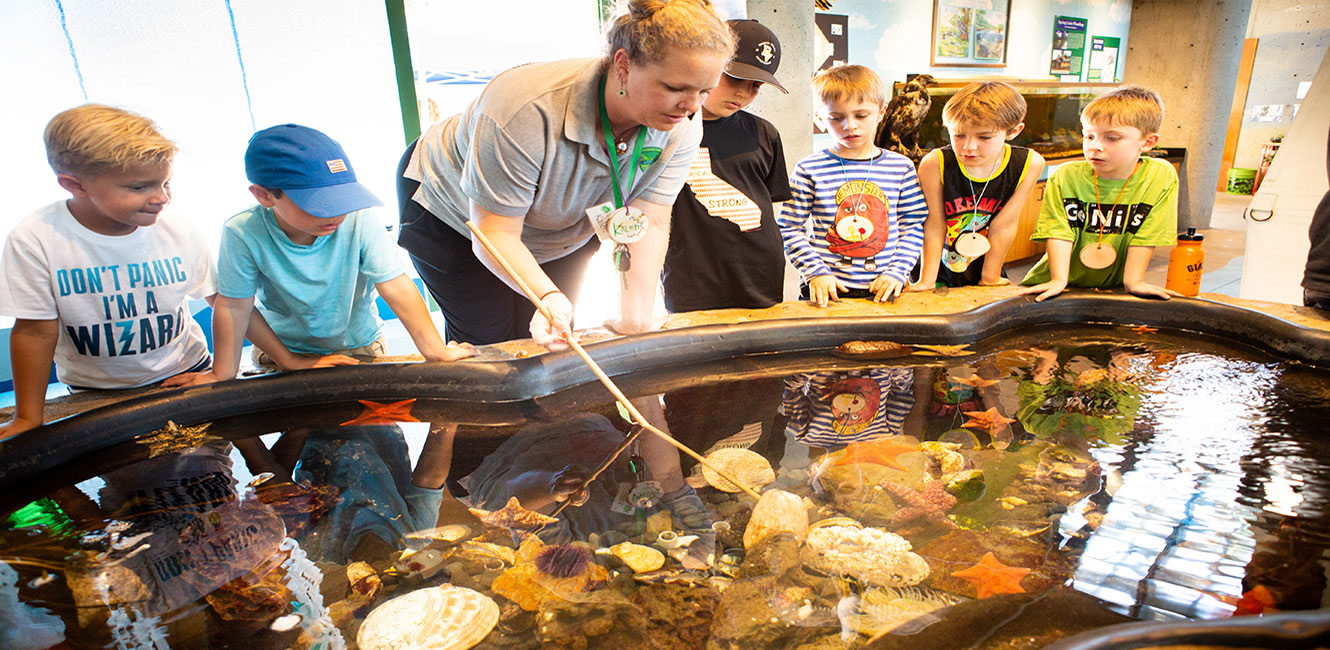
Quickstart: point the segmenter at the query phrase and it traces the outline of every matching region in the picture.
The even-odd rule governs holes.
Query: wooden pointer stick
[[[679,442],[667,433],[652,425],[637,409],[610,378],[589,355],[574,337],[570,335],[566,342],[581,358],[584,362],[623,407],[634,419],[633,423],[643,427],[694,459],[699,463],[740,488],[744,492],[756,499],[761,498],[758,493],[725,472],[715,467],[690,448]],[[535,293],[498,252],[484,233],[468,220],[467,226],[490,255],[515,282],[526,296],[550,323],[554,323],[553,315]]]

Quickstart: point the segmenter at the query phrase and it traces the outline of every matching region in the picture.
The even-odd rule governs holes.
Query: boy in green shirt
[[[1125,287],[1132,294],[1166,299],[1177,294],[1143,280],[1154,247],[1176,244],[1178,176],[1172,166],[1162,160],[1140,156],[1157,144],[1164,106],[1157,92],[1138,87],[1127,87],[1103,95],[1086,106],[1081,115],[1085,161],[1064,164],[1055,171],[1046,186],[1043,203],[1032,240],[1047,240],[1048,252],[1021,282],[1030,287],[1022,293],[1037,294],[1036,302],[1056,296],[1068,286],[1095,288]]]

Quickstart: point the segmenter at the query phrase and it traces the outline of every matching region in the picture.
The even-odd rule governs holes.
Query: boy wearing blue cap
[[[230,218],[225,224],[219,254],[219,290],[214,310],[214,369],[201,382],[233,379],[237,372],[245,333],[256,346],[256,363],[290,370],[370,361],[386,354],[374,300],[376,290],[402,322],[426,361],[451,361],[475,354],[469,347],[443,343],[385,228],[368,209],[383,204],[358,182],[343,147],[320,131],[289,123],[260,131],[251,138],[245,155],[246,175],[258,205]]]

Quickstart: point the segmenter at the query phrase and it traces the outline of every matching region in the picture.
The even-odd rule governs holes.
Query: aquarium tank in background
[[[1086,83],[1082,84],[1055,84],[1051,82],[1024,82],[1008,80],[1028,102],[1024,129],[1011,143],[1039,152],[1046,160],[1081,156],[1081,127],[1079,117],[1081,110],[1095,98],[1116,88],[1117,84]],[[943,80],[929,90],[933,102],[919,132],[919,144],[924,150],[948,145],[948,135],[942,121],[942,110],[947,101],[957,92],[976,79]],[[905,83],[895,82],[892,94],[898,93]]]

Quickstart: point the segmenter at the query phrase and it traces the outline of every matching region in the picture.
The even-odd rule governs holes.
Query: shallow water
[[[1330,490],[1330,375],[1191,334],[1080,327],[1012,333],[971,347],[878,346],[764,361],[670,379],[635,399],[649,419],[710,459],[741,458],[729,468],[767,494],[755,515],[753,497],[712,487],[721,482],[648,432],[626,440],[631,428],[607,396],[579,388],[573,410],[536,405],[539,421],[486,425],[449,423],[448,406],[421,402],[301,407],[171,432],[118,446],[87,464],[59,469],[45,498],[19,509],[0,531],[0,559],[18,574],[7,580],[0,566],[0,615],[30,640],[64,639],[70,648],[354,647],[367,616],[394,597],[445,584],[466,588],[441,601],[392,614],[399,626],[491,647],[809,648],[874,647],[1037,647],[1080,630],[1136,619],[1206,619],[1322,606]],[[565,508],[553,522],[503,506],[516,495],[521,505],[549,513],[552,492],[586,502]]]

